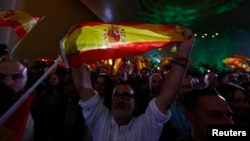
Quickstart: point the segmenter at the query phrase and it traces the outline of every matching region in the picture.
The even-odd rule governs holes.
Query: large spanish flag
[[[25,13],[21,11],[10,10],[8,11],[0,11],[0,26],[9,26],[13,28],[19,37],[23,38],[32,28],[36,25],[40,18],[36,16],[33,16],[29,14]]]
[[[168,25],[152,24],[130,23],[114,23],[92,22],[85,22],[77,25],[68,32],[65,37],[61,40],[60,45],[62,55],[66,55],[61,58],[67,59],[68,67],[79,65],[85,63],[101,60],[120,58],[139,55],[140,54],[145,53],[151,50],[169,45],[171,43],[175,43],[179,42],[184,41],[182,33],[183,29],[177,25]]]

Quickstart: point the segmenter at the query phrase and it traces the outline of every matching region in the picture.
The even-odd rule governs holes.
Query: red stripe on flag
[[[22,38],[23,37],[27,34],[26,30],[24,29],[22,24],[18,22],[10,20],[0,20],[0,25],[3,26],[9,26],[13,28],[14,28],[15,31],[18,35],[19,36]]]
[[[122,58],[136,55],[145,53],[150,50],[155,49],[166,46],[170,41],[168,42],[153,42],[133,43],[127,43],[123,45],[122,44],[118,45],[111,46],[110,48],[98,49],[89,50],[83,51],[79,51],[75,53],[70,54],[66,54],[66,56],[70,66],[75,66],[79,65],[83,63],[95,62],[101,60],[114,59],[118,58]]]
[[[16,141],[20,141],[22,138],[25,131],[27,122],[30,112],[30,106],[34,98],[34,94],[30,94],[28,98],[23,102],[11,116],[3,125],[6,129],[12,133],[13,133],[15,140]]]

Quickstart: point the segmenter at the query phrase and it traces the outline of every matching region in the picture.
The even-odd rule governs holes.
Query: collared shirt
[[[93,137],[93,141],[157,141],[161,133],[164,123],[170,118],[171,114],[170,110],[167,111],[166,114],[161,113],[157,106],[156,107],[155,98],[151,100],[147,109],[145,113],[137,117],[135,117],[130,121],[128,125],[124,125],[119,127],[115,121],[111,111],[103,105],[97,92],[95,92],[95,95],[87,101],[83,102],[79,101],[79,103],[82,108],[82,112],[88,127],[91,132]]]

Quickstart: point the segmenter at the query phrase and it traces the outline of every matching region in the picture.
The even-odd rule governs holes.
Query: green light
[[[229,33],[229,31],[236,33],[236,29],[232,30],[231,26],[227,25],[223,26],[223,31],[220,31],[221,28],[213,27],[214,31],[210,31],[210,27],[208,28],[200,26],[204,24],[211,19],[219,16],[224,13],[228,12],[232,12],[247,0],[224,0],[220,1],[210,0],[204,0],[200,1],[194,0],[170,0],[166,1],[160,0],[138,0],[143,10],[138,12],[139,21],[147,23],[166,24],[176,24],[194,29],[195,29],[201,33],[197,33],[195,46],[192,52],[191,60],[192,65],[199,68],[199,63],[209,64],[211,66],[217,66],[219,70],[227,69],[223,63],[221,59],[230,55],[237,53],[248,40],[250,38],[249,33],[245,33],[238,31],[237,36],[243,36],[246,41],[235,41],[234,39],[236,35]],[[212,26],[217,24],[215,23],[211,23]],[[205,71],[201,67],[201,71]],[[207,35],[204,35],[206,31]],[[205,31],[202,33],[200,32]],[[204,36],[204,38],[201,37]]]
[[[220,14],[230,11],[240,6],[244,1],[245,0],[222,1],[206,0],[200,1],[194,0],[188,1],[184,0],[172,1],[165,1],[145,0],[141,0],[139,1],[141,5],[141,6],[144,11],[140,12],[137,13],[140,21],[152,23],[162,23],[167,24],[167,23],[171,24],[173,23],[183,25],[193,25],[189,22],[195,20],[199,21],[199,18],[203,17],[212,18],[219,15]]]

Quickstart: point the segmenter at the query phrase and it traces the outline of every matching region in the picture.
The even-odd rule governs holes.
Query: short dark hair
[[[137,100],[138,100],[138,95],[136,93],[135,88],[132,84],[127,81],[122,81],[117,83],[116,83],[113,91],[114,93],[114,91],[116,87],[116,86],[123,85],[127,85],[131,87],[134,93],[133,92],[134,96],[134,99]]]
[[[221,95],[215,88],[209,87],[205,87],[207,88],[195,88],[189,91],[185,94],[183,102],[184,106],[187,111],[194,111],[194,110],[197,106],[197,105],[199,98],[203,97],[204,96],[221,96]]]
[[[115,87],[119,85],[129,85],[134,91],[134,87],[131,85],[132,84],[127,81],[120,81],[122,82],[117,82],[115,85]]]

